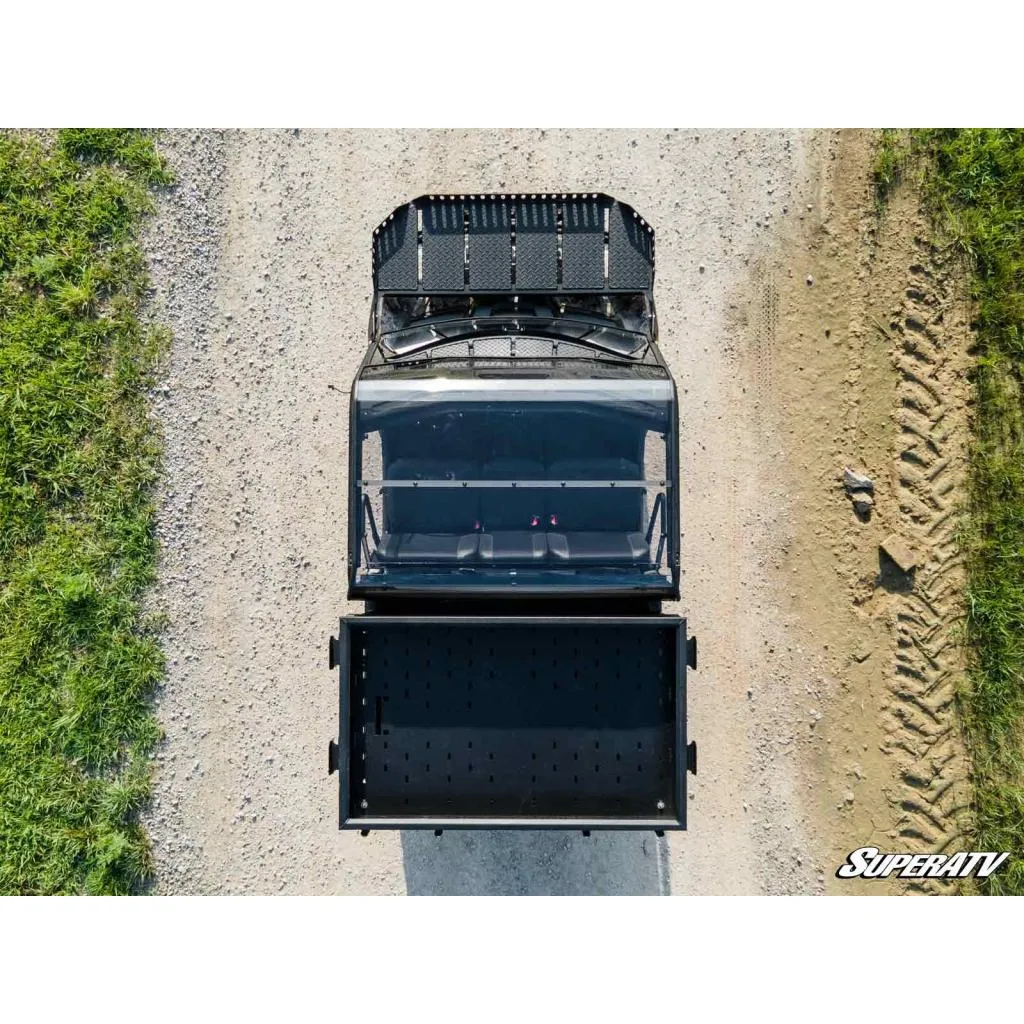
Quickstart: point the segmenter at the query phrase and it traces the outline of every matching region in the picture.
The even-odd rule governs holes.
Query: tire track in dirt
[[[766,262],[761,262],[756,267],[752,276],[753,297],[751,314],[755,360],[755,400],[759,418],[764,414],[765,404],[771,399],[774,370],[774,354],[779,318],[779,293],[772,269]]]
[[[960,337],[965,333],[963,318],[945,272],[930,249],[918,239],[916,261],[910,266],[903,307],[890,326],[899,344],[894,359],[900,376],[897,393],[899,437],[896,455],[899,505],[905,534],[916,546],[923,561],[913,573],[912,589],[896,590],[894,616],[897,647],[888,685],[892,698],[884,717],[885,747],[897,766],[899,791],[891,796],[897,815],[896,829],[904,847],[920,853],[951,852],[967,830],[970,795],[963,740],[955,704],[956,687],[963,674],[963,655],[957,636],[962,617],[963,561],[956,539],[958,505],[962,497],[965,436],[963,417],[964,359]],[[943,891],[949,884],[912,883],[913,890]]]
[[[933,852],[962,841],[969,793],[954,694],[964,673],[958,633],[964,572],[955,541],[964,467],[967,315],[956,272],[923,242],[929,231],[911,190],[895,193],[880,220],[873,192],[874,138],[867,132],[836,132],[825,138],[817,203],[807,203],[777,253],[751,262],[746,290],[747,388],[755,397],[757,438],[755,486],[763,519],[774,519],[777,549],[772,597],[784,620],[783,644],[763,650],[763,685],[779,708],[770,732],[760,722],[757,746],[765,762],[784,745],[795,748],[805,767],[802,792],[816,829],[830,844],[827,890],[838,894],[906,891],[905,883],[837,880],[833,873],[850,851],[866,844],[894,851]],[[873,508],[858,516],[842,483],[844,465],[874,479]],[[879,550],[886,537],[895,532],[919,555],[916,572],[905,576]],[[774,686],[780,672],[805,683],[799,702]],[[762,802],[775,807],[782,787],[766,772]],[[778,316],[777,343],[770,347],[772,321]]]

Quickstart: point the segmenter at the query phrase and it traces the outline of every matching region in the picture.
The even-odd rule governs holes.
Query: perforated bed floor
[[[665,819],[670,825],[677,812],[677,701],[682,699],[677,676],[680,620],[671,616],[632,619],[522,620],[439,620],[349,619],[349,800],[351,817],[371,818],[440,817],[620,818]]]

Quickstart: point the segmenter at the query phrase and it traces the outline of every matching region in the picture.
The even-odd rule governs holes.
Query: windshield
[[[670,517],[669,441],[673,428],[671,382],[627,379],[432,379],[359,382],[356,392],[356,421],[360,444],[353,516],[357,524],[356,583],[362,586],[390,588],[472,586],[513,587],[667,588],[671,583]]]
[[[646,348],[652,325],[644,295],[566,295],[562,296],[420,297],[384,296],[381,309],[381,343],[387,352],[397,355],[405,355],[437,343],[481,335],[503,333],[545,335],[575,340],[621,356],[639,356]]]

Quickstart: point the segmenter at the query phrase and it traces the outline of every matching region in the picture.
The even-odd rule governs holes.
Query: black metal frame
[[[580,615],[544,617],[511,615],[493,616],[479,615],[419,616],[367,615],[341,618],[338,640],[332,640],[330,663],[339,670],[339,740],[337,746],[332,745],[331,768],[339,768],[339,828],[348,830],[389,829],[444,829],[453,828],[596,830],[682,830],[686,828],[686,773],[695,755],[687,749],[686,714],[686,667],[695,661],[695,649],[687,642],[686,620],[675,616],[634,616]],[[412,623],[422,627],[471,626],[483,627],[526,626],[542,629],[574,628],[612,629],[617,626],[675,630],[675,677],[672,695],[674,738],[672,789],[675,807],[669,809],[675,817],[580,817],[408,816],[385,815],[377,818],[351,807],[352,744],[352,681],[351,632],[389,626],[407,626]]]
[[[424,195],[394,210],[373,233],[373,278],[375,293],[399,295],[445,295],[481,293],[639,293],[652,291],[655,265],[653,229],[632,207],[600,192],[577,193]]]

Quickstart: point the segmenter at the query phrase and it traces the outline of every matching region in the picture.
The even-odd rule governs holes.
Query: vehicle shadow
[[[587,838],[578,832],[449,830],[439,837],[431,831],[409,830],[400,835],[408,895],[668,895],[670,890],[667,840],[646,832],[594,832]]]

